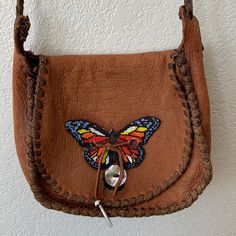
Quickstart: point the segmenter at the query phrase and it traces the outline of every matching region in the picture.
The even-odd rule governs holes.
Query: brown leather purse
[[[183,39],[178,49],[156,52],[120,55],[99,55],[55,56],[36,55],[29,51],[24,51],[24,45],[30,26],[29,17],[23,15],[23,0],[18,0],[14,34],[15,45],[13,83],[14,127],[17,152],[24,174],[36,199],[45,207],[74,214],[96,216],[107,215],[111,216],[136,217],[171,213],[190,206],[202,192],[212,178],[212,168],[209,155],[210,151],[210,117],[208,95],[203,66],[203,49],[198,22],[192,11],[192,1],[187,0],[180,8],[179,16],[183,23]]]

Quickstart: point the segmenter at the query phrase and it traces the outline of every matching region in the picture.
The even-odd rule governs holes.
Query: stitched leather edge
[[[150,191],[146,194],[141,194],[137,196],[132,197],[128,199],[112,201],[105,201],[102,199],[104,206],[115,207],[113,208],[132,206],[143,202],[148,201],[156,197],[163,192],[177,181],[182,175],[185,171],[188,165],[192,155],[193,141],[193,134],[188,103],[183,93],[179,94],[182,101],[184,112],[186,118],[185,122],[186,126],[185,134],[186,132],[185,142],[185,146],[183,151],[183,155],[182,162],[179,167],[179,170],[174,172],[172,176],[168,179],[164,181],[161,185],[158,185],[154,191]],[[39,172],[48,185],[50,185],[51,189],[62,199],[70,201],[72,197],[73,201],[74,202],[93,205],[94,201],[94,198],[89,199],[82,195],[72,194],[72,196],[62,188],[55,179],[54,179],[48,174],[46,169],[41,159],[40,160],[41,154],[40,147],[34,147],[34,155],[36,160],[37,158],[36,164]],[[35,96],[35,105],[33,109],[36,114],[40,113],[40,119],[42,118],[43,114],[43,102],[45,93],[44,90],[45,85],[41,86],[39,82],[36,87]],[[40,82],[43,76],[45,81],[47,80],[48,69],[47,67],[46,58],[44,55],[44,59],[39,61],[44,62],[39,64]],[[40,141],[40,127],[35,134],[33,138],[34,141]],[[40,124],[40,120],[38,120],[38,116],[34,116],[33,123]]]
[[[175,82],[177,91],[181,97],[184,96],[183,90],[183,86],[186,90],[188,103],[190,107],[191,115],[193,123],[192,123],[195,136],[200,148],[200,152],[202,160],[202,177],[201,182],[194,186],[192,190],[186,198],[184,202],[181,202],[174,205],[170,205],[164,209],[156,208],[150,208],[144,209],[135,207],[126,208],[127,204],[119,208],[114,208],[110,207],[106,209],[111,216],[128,216],[126,217],[139,216],[160,215],[174,212],[190,206],[197,198],[199,194],[201,194],[203,190],[210,181],[212,177],[212,169],[205,137],[201,123],[201,117],[196,94],[192,85],[192,79],[189,75],[189,69],[183,51],[181,53],[176,51],[172,54],[173,62],[169,65],[172,72],[171,79]],[[34,148],[39,149],[41,144],[35,140],[33,141],[32,136],[39,138],[38,130],[40,129],[40,124],[35,123],[32,127],[32,115],[39,120],[41,119],[41,114],[36,111],[33,114],[31,113],[29,121],[28,145],[27,160],[30,170],[31,182],[31,188],[37,200],[44,206],[50,209],[60,210],[68,213],[93,216],[101,216],[100,212],[94,207],[83,205],[80,206],[76,199],[74,204],[67,204],[55,201],[45,194],[38,181],[40,167],[43,174],[44,169],[40,162],[34,156],[40,156],[41,152],[34,151]],[[44,94],[40,88],[32,89],[32,80],[33,82],[33,86],[36,86],[34,77],[38,74],[31,71],[31,75],[28,80],[30,85],[29,94],[29,108],[32,108],[32,96],[34,99],[34,92],[38,92],[43,98]],[[179,81],[179,79],[176,73],[176,66],[178,66],[182,75],[183,85]],[[38,82],[42,87],[46,85],[46,80],[38,76]],[[50,184],[51,179],[46,176],[45,177]],[[182,58],[182,62],[175,63],[180,58]],[[46,64],[46,60],[44,58],[41,62]],[[60,195],[67,198],[66,193]],[[53,185],[53,180],[50,185]]]
[[[63,203],[57,202],[45,194],[39,182],[39,178],[45,170],[39,158],[38,157],[42,155],[39,150],[41,143],[38,141],[40,137],[40,132],[41,127],[40,122],[42,115],[38,110],[34,110],[35,107],[40,110],[43,105],[40,99],[35,99],[35,91],[41,97],[45,96],[42,88],[46,85],[46,80],[38,75],[38,66],[36,66],[38,57],[33,58],[34,54],[30,52],[25,52],[24,56],[29,54],[26,61],[26,69],[28,89],[28,108],[27,115],[28,119],[26,140],[28,149],[26,154],[26,158],[29,169],[30,177],[30,185],[36,199],[45,207],[63,211],[69,213],[94,216],[100,215],[100,212],[96,208],[87,206],[80,206],[76,208],[70,206]],[[170,78],[176,83],[176,88],[180,96],[186,96],[182,89],[182,83],[185,90],[190,108],[192,120],[192,125],[196,139],[199,145],[202,162],[202,166],[203,176],[200,183],[195,186],[186,198],[184,202],[169,206],[164,209],[156,208],[155,209],[151,208],[146,209],[138,208],[109,208],[108,211],[111,216],[147,216],[155,214],[162,214],[171,213],[189,206],[197,199],[197,197],[203,190],[210,181],[212,177],[212,170],[207,143],[201,123],[201,115],[197,99],[196,93],[195,93],[189,68],[185,59],[183,51],[176,51],[173,57],[173,63],[169,65],[173,73]],[[19,54],[22,54],[22,48],[16,47],[18,46],[17,41],[22,40],[24,43],[28,30],[29,26],[23,36],[19,34],[21,38],[18,37],[17,28],[29,20],[27,19],[20,19],[16,23],[15,32],[17,37],[15,38],[16,48]],[[61,189],[56,187],[55,182],[45,175],[45,178],[50,184],[55,186],[54,190],[61,193]],[[180,82],[178,77],[176,75],[176,64],[179,68],[182,75],[182,81]],[[155,195],[151,192],[147,194],[147,200],[152,199]],[[68,198],[68,193],[64,193],[60,195],[65,199]],[[160,194],[164,189],[157,188],[156,193]],[[46,64],[46,60],[42,59],[40,63]],[[130,205],[125,203],[120,205],[122,207]],[[145,197],[142,195],[138,197],[142,200]],[[79,202],[77,198],[75,201],[76,205]],[[43,73],[47,74],[45,68]],[[28,64],[27,60],[32,61]],[[84,202],[83,196],[81,202]]]

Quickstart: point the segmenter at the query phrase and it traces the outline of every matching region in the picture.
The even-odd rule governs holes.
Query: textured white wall
[[[205,47],[205,67],[211,101],[212,115],[212,159],[214,170],[214,179],[197,202],[189,209],[167,216],[133,219],[125,219],[119,218],[113,219],[114,228],[108,229],[103,219],[96,219],[74,216],[54,211],[46,210],[34,200],[23,176],[16,156],[13,139],[11,84],[13,41],[12,29],[14,20],[14,0],[1,0],[0,5],[0,165],[0,235],[42,236],[89,235],[165,235],[186,236],[190,235],[225,236],[236,235],[236,130],[236,4],[236,0],[195,1],[195,13],[199,18],[202,29],[202,36]],[[169,1],[159,0],[62,0],[52,1],[48,0],[36,1],[25,0],[27,13],[31,16],[32,27],[27,47],[38,53],[52,54],[102,53],[138,52],[174,48],[178,47],[181,37],[181,24],[178,18],[178,8],[183,0],[173,0]]]

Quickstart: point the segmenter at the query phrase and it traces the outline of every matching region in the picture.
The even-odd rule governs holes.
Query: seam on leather
[[[185,93],[183,91],[183,86],[178,83],[178,81],[172,78],[177,76],[173,73],[171,77],[174,81],[173,86],[175,86],[177,92],[182,101],[183,109],[185,114],[186,120],[186,131],[185,129],[186,134],[185,143],[186,145],[183,151],[183,160],[180,166],[178,171],[175,171],[171,177],[165,181],[160,185],[158,185],[154,191],[150,191],[147,193],[132,197],[128,199],[117,200],[113,202],[109,201],[104,204],[106,206],[115,208],[131,206],[150,200],[159,195],[163,192],[167,190],[170,186],[177,182],[182,175],[185,171],[188,165],[192,155],[193,141],[193,134],[188,103],[186,99]],[[42,154],[40,150],[40,127],[37,131],[35,130],[33,137],[34,142],[38,142],[36,147],[34,144],[33,157],[34,155],[35,159],[36,168],[45,181],[60,198],[71,202],[71,204],[92,204],[93,199],[87,199],[84,195],[79,196],[76,194],[70,194],[66,191],[64,191],[60,185],[49,175],[40,158]],[[45,95],[44,88],[45,87],[48,74],[47,61],[45,57],[40,59],[39,72],[38,79],[35,92],[35,105],[33,108],[34,125],[40,126],[40,120],[42,119],[43,111],[43,99]]]

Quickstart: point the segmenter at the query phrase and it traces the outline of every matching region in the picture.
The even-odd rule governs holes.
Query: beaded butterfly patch
[[[118,153],[122,158],[123,164],[125,169],[136,167],[143,161],[144,157],[144,150],[142,146],[147,143],[152,134],[157,130],[160,125],[160,121],[157,117],[147,116],[136,120],[132,122],[119,131],[118,132],[111,130],[110,132],[102,128],[97,125],[85,120],[74,120],[65,122],[65,127],[69,132],[78,142],[80,146],[84,147],[84,157],[87,162],[93,167],[98,169],[100,164],[102,168],[107,168],[115,163],[119,163],[119,158]]]

